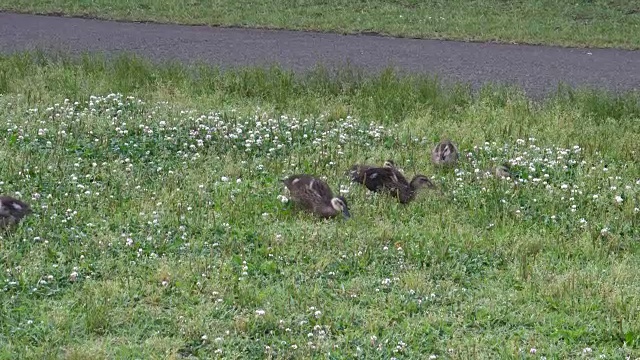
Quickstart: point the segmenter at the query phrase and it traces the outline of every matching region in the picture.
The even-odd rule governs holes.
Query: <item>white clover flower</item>
[[[229,182],[229,178],[225,176],[222,176],[221,179],[222,182]]]
[[[265,310],[259,309],[255,311],[256,315],[261,316],[265,315],[266,311],[265,313]]]
[[[619,204],[623,202],[623,198],[621,196],[617,195],[615,197],[615,201]]]

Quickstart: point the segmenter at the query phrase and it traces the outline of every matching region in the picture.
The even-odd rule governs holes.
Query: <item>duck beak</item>
[[[346,208],[344,208],[343,211],[343,215],[345,219],[349,219],[351,216],[349,210]]]

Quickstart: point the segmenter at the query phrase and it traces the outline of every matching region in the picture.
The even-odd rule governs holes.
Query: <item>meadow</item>
[[[128,56],[109,61],[95,57],[71,58],[23,54],[0,57],[0,175],[0,192],[28,201],[36,211],[14,233],[1,236],[0,246],[0,359],[206,358],[247,359],[263,358],[486,359],[634,359],[640,357],[640,166],[637,140],[640,135],[640,94],[618,95],[560,88],[543,101],[533,102],[516,89],[487,87],[474,94],[465,85],[446,86],[431,77],[398,75],[390,70],[373,77],[346,68],[335,74],[321,69],[299,76],[279,69],[244,69],[222,72],[207,66],[154,65]],[[407,206],[348,182],[345,172],[353,163],[380,163],[391,158],[410,176],[418,172],[430,176],[443,192],[426,191]],[[280,180],[300,172],[325,176],[330,186],[349,200],[352,219],[324,221],[292,209]],[[463,156],[457,168],[439,171],[430,164],[430,148],[443,136],[455,140]],[[489,166],[508,161],[518,179],[499,179],[481,176]]]
[[[396,36],[473,41],[493,41],[511,43],[549,44],[562,46],[640,48],[640,4],[636,1],[614,0],[580,0],[571,2],[551,0],[518,0],[514,1],[494,0],[435,0],[429,1],[407,0],[390,1],[378,0],[357,1],[339,0],[324,1],[310,0],[301,1],[287,0],[252,1],[216,0],[94,0],[90,1],[50,0],[37,2],[28,0],[0,0],[0,10],[45,14],[80,16],[107,19],[172,23],[324,31],[347,33],[372,33]]]

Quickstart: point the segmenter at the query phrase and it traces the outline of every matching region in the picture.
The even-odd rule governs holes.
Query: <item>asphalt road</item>
[[[302,71],[312,68],[319,63],[331,67],[347,63],[371,71],[378,71],[390,65],[404,72],[437,74],[444,81],[461,81],[469,83],[475,88],[488,82],[520,85],[528,94],[537,97],[556,89],[559,82],[576,87],[594,87],[620,91],[640,88],[640,52],[612,49],[580,49],[555,47],[408,39],[363,35],[343,35],[323,33],[173,25],[106,21],[87,19],[0,13],[0,52],[5,53],[36,49],[69,51],[72,55],[87,51],[107,53],[131,52],[155,60],[203,61],[224,67],[278,64],[286,68]]]

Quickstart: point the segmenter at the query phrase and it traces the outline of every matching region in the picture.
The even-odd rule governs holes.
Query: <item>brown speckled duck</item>
[[[6,230],[16,225],[25,217],[31,214],[32,210],[30,206],[26,203],[20,200],[7,196],[0,196],[0,230]]]
[[[414,199],[418,190],[422,188],[427,188],[436,189],[435,185],[428,177],[418,174],[414,176],[410,183],[405,177],[394,165],[390,166],[393,162],[386,162],[384,167],[370,167],[360,171],[352,172],[351,181],[362,184],[371,191],[387,193],[397,198],[400,203],[408,203]]]
[[[322,218],[332,218],[342,214],[346,220],[351,216],[348,207],[346,199],[341,196],[334,196],[333,193],[327,183],[320,179],[309,175],[301,174],[297,174],[289,177],[283,181],[290,194],[292,201],[307,210]]]
[[[431,153],[431,159],[434,164],[441,166],[451,166],[456,164],[459,158],[459,153],[457,148],[455,144],[449,140],[441,140],[433,149]]]

